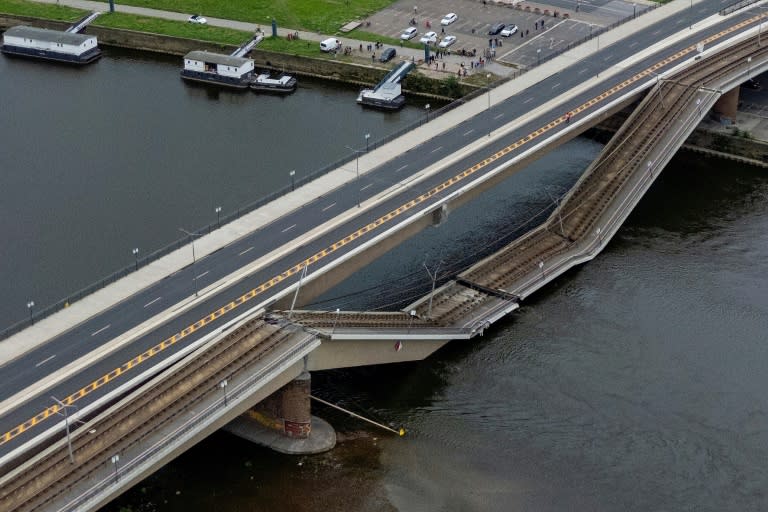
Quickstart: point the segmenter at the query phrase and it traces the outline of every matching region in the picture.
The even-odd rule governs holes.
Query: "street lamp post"
[[[115,483],[117,483],[119,479],[119,462],[120,458],[119,454],[115,454],[110,459],[114,466],[115,474],[114,472],[115,478]]]
[[[201,236],[201,233],[193,233],[179,227],[178,230],[185,234],[189,236],[191,241],[193,260],[192,264],[193,280],[194,291],[196,298],[198,295],[198,290],[196,281],[197,277],[195,274],[195,268],[196,258],[195,251],[194,238],[193,237],[197,236]]]
[[[219,383],[219,387],[223,390],[224,398],[224,406],[227,407],[228,405],[228,400],[227,391],[228,381],[229,380],[225,379]]]
[[[295,189],[295,170],[291,170],[289,173],[289,175],[291,179],[291,191],[294,191]]]
[[[412,325],[413,321],[417,314],[416,310],[410,310],[409,314],[410,316],[408,328],[408,334],[410,334],[410,332]]]
[[[428,124],[429,120],[429,114],[430,104],[426,104],[425,107],[426,121]]]
[[[488,108],[489,126],[488,135],[490,138],[491,134],[491,126],[490,122],[491,108],[491,97],[490,80],[492,75],[489,73],[487,74],[486,75],[486,82],[488,97]]]
[[[637,17],[636,16],[636,8],[637,4],[635,3],[633,3],[633,18]]]
[[[366,133],[364,137],[365,138],[366,148],[366,154],[369,150],[369,144],[370,134],[368,133]]]
[[[537,51],[537,66],[540,65],[540,58],[541,48],[538,48]]]
[[[74,464],[74,459],[71,441],[70,427],[69,422],[68,412],[68,408],[71,407],[78,408],[72,404],[65,404],[56,398],[55,396],[50,397],[60,406],[63,411],[68,449],[69,458],[71,464]]]
[[[348,146],[344,146],[348,149],[355,152],[356,158],[356,178],[357,200],[357,207],[360,208],[361,206],[360,192],[359,181],[359,154],[363,151]]]
[[[541,272],[542,281],[545,277],[544,268],[544,262],[542,261],[540,261],[538,265],[539,268]]]
[[[215,212],[217,215],[217,227],[220,227],[220,215],[222,208],[221,206],[216,206],[215,208]]]
[[[133,248],[132,251],[132,253],[135,257],[135,270],[138,270],[138,259],[139,249],[137,248]]]
[[[336,315],[333,326],[332,331],[332,336],[335,332],[335,329],[338,323],[340,315],[340,308],[337,308],[336,311]]]
[[[34,301],[31,300],[27,302],[27,306],[29,311],[30,319],[30,324],[34,324],[33,313],[33,309],[32,309],[35,305]]]

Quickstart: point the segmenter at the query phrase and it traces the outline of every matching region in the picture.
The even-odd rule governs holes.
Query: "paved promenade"
[[[0,365],[10,361],[72,327],[192,263],[191,253],[188,247],[184,247],[142,268],[123,279],[104,288],[5,340],[0,342]],[[195,248],[199,259],[317,198],[355,178],[355,160],[315,181],[305,185],[281,198],[195,241]],[[359,164],[361,174],[406,151],[488,108],[488,100],[483,96],[433,119],[409,133],[360,157]],[[85,358],[61,369],[47,378],[44,387],[52,386],[72,370],[88,365],[91,361],[115,350],[152,325],[162,322],[188,308],[206,296],[207,292],[238,280],[253,270],[292,250],[292,244],[282,247],[275,247],[272,252],[200,292],[200,298],[190,297],[182,304],[165,311],[129,332],[125,333]],[[493,90],[491,94],[492,104],[500,102],[596,51],[595,45],[587,44],[572,50]],[[601,36],[601,49],[616,43],[634,31],[688,8],[686,3],[672,2],[622,26],[621,30],[615,30]],[[484,136],[471,143],[461,154],[452,155],[422,172],[420,179],[424,179],[437,168],[460,158],[504,136],[510,128],[511,124],[494,131],[491,137]],[[296,239],[296,244],[305,243],[319,233],[359,214],[360,210],[354,209]],[[86,7],[94,3],[80,0],[62,0],[62,3]],[[363,208],[369,208],[390,191],[385,192],[364,202]],[[16,396],[0,404],[0,415],[15,402]],[[720,21],[720,16],[714,16],[711,21],[701,22],[700,27]],[[184,14],[162,13],[175,19],[186,19]],[[548,103],[529,115],[551,108]],[[406,185],[402,181],[391,188],[398,189]],[[527,118],[519,118],[514,123],[526,122]],[[623,67],[619,64],[613,68],[617,70]],[[600,74],[604,79],[609,73]],[[100,9],[105,4],[96,4]],[[565,95],[574,94],[569,90]]]

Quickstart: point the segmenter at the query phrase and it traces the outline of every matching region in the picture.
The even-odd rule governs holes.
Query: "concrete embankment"
[[[317,58],[267,51],[256,48],[250,53],[257,67],[278,70],[285,70],[289,73],[345,83],[356,86],[377,84],[390,69],[363,65],[357,63],[321,58]],[[88,34],[96,35],[101,45],[182,56],[192,50],[205,50],[218,53],[228,54],[235,50],[235,46],[185,38],[91,25],[87,30]],[[440,100],[452,101],[451,91],[446,88],[446,81],[429,77],[418,73],[413,73],[402,82],[406,92]],[[0,14],[0,31],[16,25],[28,25],[57,30],[64,30],[69,27],[69,23],[23,16]],[[462,96],[472,92],[477,87],[459,82],[458,89]]]

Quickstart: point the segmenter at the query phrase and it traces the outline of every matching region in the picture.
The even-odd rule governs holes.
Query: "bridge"
[[[406,361],[423,357],[449,339],[473,337],[555,276],[597,254],[700,119],[722,94],[766,67],[768,61],[759,40],[761,12],[738,11],[726,17],[715,16],[644,52],[632,52],[631,43],[660,39],[663,23],[646,23],[623,49],[633,57],[623,60],[603,53],[566,55],[547,64],[554,70],[576,61],[566,72],[527,77],[537,85],[516,80],[494,90],[495,102],[486,110],[483,97],[448,113],[405,138],[360,159],[369,171],[350,180],[346,169],[323,185],[341,184],[334,192],[298,209],[286,199],[281,206],[286,211],[256,232],[228,243],[199,240],[208,255],[179,272],[146,267],[143,271],[167,275],[160,284],[122,291],[129,296],[118,305],[75,323],[78,304],[64,312],[71,317],[55,327],[56,314],[2,343],[37,337],[45,341],[36,351],[18,355],[0,369],[9,388],[2,398],[2,504],[18,510],[95,508],[212,431],[224,425],[308,369],[373,363],[377,357]],[[597,162],[593,164],[546,222],[403,311],[377,316],[358,312],[304,312],[287,309],[302,280],[301,301],[319,293],[420,228],[444,220],[448,211],[644,94],[647,98]],[[65,372],[39,375],[33,366],[51,353],[72,360]],[[297,191],[318,198],[321,184],[311,184]],[[71,445],[67,442],[61,412],[72,422]],[[391,353],[392,340],[405,340],[408,349]],[[92,358],[82,340],[104,347]],[[369,349],[377,342],[389,345],[390,354]],[[264,317],[266,306],[286,308]],[[671,35],[679,29],[672,23],[665,29]],[[429,146],[417,145],[421,137],[430,141]],[[309,217],[319,223],[299,225]],[[62,334],[44,336],[58,328]]]

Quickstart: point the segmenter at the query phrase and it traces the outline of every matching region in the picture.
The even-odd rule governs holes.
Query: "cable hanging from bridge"
[[[398,431],[392,428],[383,424],[364,417],[353,412],[345,409],[339,406],[326,401],[315,396],[310,394],[310,398],[315,400],[325,405],[346,413],[354,417],[362,420],[372,424],[386,430],[396,434],[400,436],[404,436],[406,432],[402,426]]]

